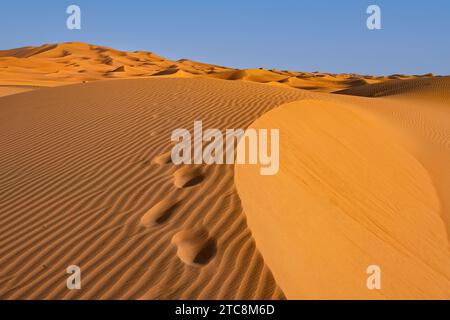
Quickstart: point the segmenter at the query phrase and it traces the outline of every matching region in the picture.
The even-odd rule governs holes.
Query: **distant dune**
[[[0,51],[0,85],[43,86],[57,86],[67,84],[111,79],[161,77],[208,77],[230,80],[240,80],[292,87],[307,90],[327,92],[342,90],[356,86],[383,82],[393,79],[406,79],[411,77],[399,75],[384,77],[363,76],[351,74],[329,74],[257,69],[247,69],[241,70],[197,62],[186,59],[174,61],[162,57],[150,52],[125,52],[106,47],[82,43],[63,43],[61,44],[49,44],[38,47],[27,47]]]
[[[149,52],[128,52],[82,43],[66,43],[0,51],[0,295],[2,299],[237,299],[331,298],[335,299],[450,298],[450,170],[450,77],[394,75],[383,77],[254,69],[240,70],[183,59],[174,62]],[[280,128],[280,174],[273,176],[260,176],[259,166],[231,165],[173,165],[171,158],[171,132],[180,127],[192,131],[194,120],[202,120],[204,128]],[[67,290],[65,269],[72,264],[82,269],[82,290]],[[382,290],[366,289],[366,267],[378,264],[382,271]]]

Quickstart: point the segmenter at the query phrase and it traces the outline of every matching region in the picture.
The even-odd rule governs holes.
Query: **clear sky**
[[[140,50],[151,51],[171,59],[185,58],[237,68],[256,68],[260,67],[304,71],[344,72],[368,74],[388,74],[397,73],[414,74],[423,73],[450,74],[450,1],[443,0],[270,0],[114,0],[59,0],[17,1],[0,1],[0,49],[48,43],[79,41],[108,46],[123,50]],[[76,31],[66,29],[66,7],[71,4],[80,5],[82,12],[82,30]],[[380,5],[382,12],[382,30],[369,31],[366,26],[368,4]]]

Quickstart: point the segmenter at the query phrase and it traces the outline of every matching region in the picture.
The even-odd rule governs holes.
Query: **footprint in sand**
[[[172,239],[172,243],[176,245],[178,257],[187,265],[199,267],[208,264],[212,258],[216,255],[217,250],[216,241],[214,238],[210,237],[207,231],[203,229],[193,229],[189,230],[183,230],[175,234]]]
[[[171,151],[164,153],[155,157],[152,162],[156,164],[161,165],[171,164],[172,162],[171,155]]]
[[[143,215],[140,221],[140,224],[147,227],[159,225],[167,221],[174,212],[180,202],[176,199],[164,199],[158,203]]]
[[[204,180],[204,175],[203,177],[202,168],[198,167],[185,166],[177,170],[174,174],[174,183],[177,188],[185,188],[189,187],[194,186],[200,183]]]

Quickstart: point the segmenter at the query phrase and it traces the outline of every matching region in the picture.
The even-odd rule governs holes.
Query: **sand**
[[[0,97],[4,96],[11,95],[24,92],[31,91],[37,89],[37,87],[31,86],[9,86],[5,85],[5,86],[0,85]]]
[[[170,135],[175,128],[192,128],[194,119],[203,119],[205,127],[222,128],[244,128],[273,107],[303,97],[300,90],[276,88],[268,85],[210,79],[173,79],[160,78],[93,82],[40,90],[0,98],[0,131],[1,139],[0,170],[0,296],[7,299],[150,299],[179,298],[276,299],[284,297],[257,249],[234,187],[232,165],[188,166],[174,166],[167,155],[171,148]],[[73,264],[80,266],[82,273],[82,291],[69,291],[66,287],[66,267]]]
[[[186,60],[172,61],[149,52],[128,52],[82,43],[68,43],[0,51],[0,299],[327,299],[449,298],[450,287],[449,210],[450,175],[447,167],[450,160],[449,77],[395,75],[380,77],[254,69],[241,70]],[[171,161],[171,132],[178,127],[191,129],[195,120],[202,120],[204,128],[228,129],[257,127],[280,128],[280,174],[261,177],[258,166],[208,165],[174,165]],[[77,264],[82,270],[82,290],[66,289],[66,267]],[[382,267],[382,290],[368,290],[366,268],[373,263]]]
[[[184,59],[174,61],[160,56],[154,53],[141,51],[128,52],[106,47],[77,42],[70,42],[58,44],[48,44],[37,47],[27,47],[0,51],[0,85],[50,87],[103,80],[158,77],[181,78],[215,78],[227,80],[256,82],[314,91],[329,92],[347,89],[364,84],[382,83],[391,79],[406,79],[412,77],[399,75],[384,77],[378,77],[350,74],[329,74],[317,72],[298,72],[261,69],[236,69]],[[6,95],[1,90],[0,95]]]
[[[267,113],[252,124],[251,128],[279,128],[281,133],[280,141],[280,173],[274,176],[261,176],[256,166],[237,165],[235,182],[258,247],[288,299],[450,299],[449,197],[450,176],[447,169],[450,158],[450,117],[449,100],[450,78],[427,79],[427,86],[417,80],[365,87],[366,93],[378,91],[386,98],[358,98],[334,95],[318,95],[312,99],[287,104]],[[368,290],[366,286],[366,268],[371,265],[380,266],[382,273],[382,290]],[[361,94],[364,88],[354,88]]]

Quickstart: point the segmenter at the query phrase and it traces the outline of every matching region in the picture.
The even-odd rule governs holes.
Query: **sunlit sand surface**
[[[241,70],[186,60],[172,61],[148,52],[125,52],[80,42],[0,51],[0,297],[4,299],[210,299],[357,298],[380,299],[399,298],[449,298],[450,286],[449,216],[450,170],[449,78],[428,75],[375,77],[346,74],[340,75],[259,69]],[[204,128],[280,128],[280,170],[277,176],[260,176],[259,166],[234,165],[173,165],[170,155],[172,131],[180,127],[191,130],[195,120],[202,120]],[[66,289],[66,267],[77,264],[82,270],[82,291]],[[366,289],[366,267],[373,264],[382,267],[382,290]]]

